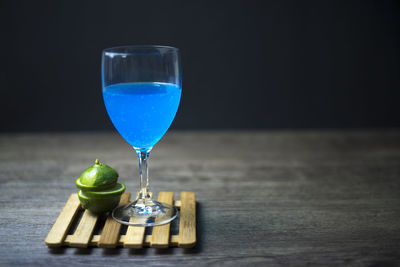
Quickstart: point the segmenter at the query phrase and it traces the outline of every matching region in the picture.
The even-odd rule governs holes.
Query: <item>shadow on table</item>
[[[105,256],[111,256],[120,255],[121,253],[121,249],[111,248],[103,248],[103,250],[102,254]]]
[[[147,254],[148,248],[142,248],[138,249],[129,249],[129,250],[128,254],[131,255],[142,256]]]
[[[88,247],[90,248],[76,248],[75,252],[73,253],[76,255],[88,255],[92,254],[93,250],[93,247]]]
[[[88,255],[92,254],[93,250],[93,247],[85,248],[75,248],[61,247],[57,247],[55,248],[49,248],[49,253],[55,255],[57,255],[64,254],[67,248],[70,249],[75,249],[74,255]]]
[[[53,248],[49,248],[49,253],[55,255],[64,254],[66,249],[66,247],[55,247]]]

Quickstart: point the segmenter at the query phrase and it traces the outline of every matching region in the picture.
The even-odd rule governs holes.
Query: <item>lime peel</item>
[[[117,182],[119,174],[114,169],[107,165],[100,163],[98,159],[96,159],[95,164],[86,169],[76,181],[76,185],[80,190],[77,197],[79,198],[83,208],[87,209],[95,213],[103,213],[111,210],[118,205],[120,198],[126,187],[124,183]]]

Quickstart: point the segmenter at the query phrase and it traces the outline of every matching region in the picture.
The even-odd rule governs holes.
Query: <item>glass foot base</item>
[[[143,200],[137,200],[126,205],[115,208],[112,212],[112,217],[117,221],[122,224],[136,226],[152,226],[165,224],[171,221],[177,217],[178,212],[176,208],[170,205],[156,201],[152,200],[148,200],[144,202]]]

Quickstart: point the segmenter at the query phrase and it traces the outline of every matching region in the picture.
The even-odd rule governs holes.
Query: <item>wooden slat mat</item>
[[[122,246],[129,248],[140,248],[145,247],[166,248],[175,246],[185,248],[193,247],[196,243],[196,200],[195,193],[191,192],[181,192],[181,200],[174,200],[172,192],[160,192],[158,199],[161,202],[172,204],[180,210],[179,218],[179,235],[170,235],[170,223],[152,227],[152,235],[145,235],[146,230],[145,227],[137,226],[128,226],[125,234],[121,234],[122,225],[112,219],[111,214],[107,217],[99,235],[93,234],[100,217],[86,210],[85,210],[78,224],[78,221],[77,215],[82,209],[77,194],[71,194],[68,200],[45,240],[47,247],[58,247],[62,246],[77,247],[82,247],[95,246],[105,248],[113,248]],[[129,202],[131,194],[127,192],[122,195],[119,205],[124,205]],[[71,234],[68,234],[70,227],[77,224],[75,231]]]

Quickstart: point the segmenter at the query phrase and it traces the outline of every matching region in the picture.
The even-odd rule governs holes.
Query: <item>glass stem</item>
[[[139,194],[138,201],[143,203],[144,204],[152,200],[151,199],[149,192],[149,183],[148,166],[148,162],[151,149],[145,151],[141,150],[136,150],[138,157],[139,164],[140,182],[140,189]]]

